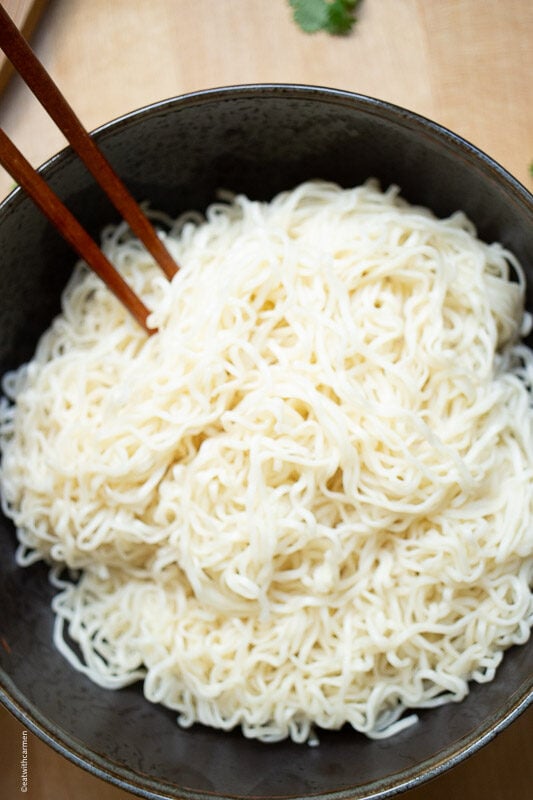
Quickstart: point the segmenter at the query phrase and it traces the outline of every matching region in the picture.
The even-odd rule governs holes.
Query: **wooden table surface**
[[[530,165],[533,160],[533,2],[523,0],[362,0],[354,33],[345,38],[302,33],[293,21],[288,0],[50,0],[33,35],[33,46],[89,129],[145,104],[188,91],[236,83],[289,82],[331,86],[364,93],[397,103],[438,121],[478,145],[527,186],[533,188]],[[533,708],[473,757],[426,785],[401,795],[407,800],[441,800],[460,797],[469,800],[528,800],[533,794]],[[28,740],[29,800],[124,800],[132,796],[103,782],[67,761],[30,734]],[[0,100],[0,124],[36,166],[65,145],[64,141],[31,94],[15,76]],[[10,800],[20,795],[20,767],[23,727],[2,708],[0,712],[0,797]],[[0,198],[10,190],[12,179],[0,171]]]

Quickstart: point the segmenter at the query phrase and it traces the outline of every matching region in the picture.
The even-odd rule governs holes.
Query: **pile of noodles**
[[[2,500],[18,531],[20,565],[43,559],[53,565],[60,590],[54,600],[56,644],[71,662],[101,686],[116,688],[142,679],[145,698],[174,709],[183,727],[198,722],[268,741],[284,738],[314,742],[316,728],[336,729],[346,723],[372,737],[391,735],[416,719],[404,711],[464,699],[470,681],[491,681],[507,647],[527,641],[533,618],[531,584],[533,557],[533,414],[530,395],[533,357],[519,341],[528,324],[523,312],[524,281],[519,264],[500,244],[483,244],[462,212],[441,221],[372,181],[351,190],[312,180],[265,203],[229,196],[209,208],[205,218],[186,214],[162,237],[182,268],[170,284],[124,226],[104,232],[104,250],[151,309],[158,334],[148,338],[97,278],[80,264],[64,293],[62,312],[40,341],[33,361],[5,379],[6,399],[0,412]]]

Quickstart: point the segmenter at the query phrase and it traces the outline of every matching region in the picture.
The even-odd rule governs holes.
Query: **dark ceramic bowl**
[[[98,776],[148,798],[276,798],[280,797],[385,798],[441,773],[490,740],[527,706],[532,697],[533,643],[508,651],[493,683],[475,686],[463,702],[420,713],[420,722],[389,740],[371,741],[349,729],[322,734],[318,749],[286,742],[270,746],[246,739],[238,732],[222,733],[200,726],[180,731],[172,712],[144,701],[138,686],[114,692],[97,687],[71,668],[52,646],[51,590],[43,564],[20,570],[14,563],[15,535],[11,523],[0,520],[0,698],[28,727],[61,753]],[[157,103],[102,127],[95,133],[99,143],[136,196],[175,215],[186,208],[205,208],[219,186],[241,191],[262,199],[317,176],[351,186],[371,176],[399,184],[410,201],[427,205],[441,216],[462,208],[475,221],[482,239],[503,241],[522,261],[533,285],[533,198],[517,181],[476,148],[436,124],[378,100],[321,88],[289,86],[246,86],[202,92]],[[58,296],[76,258],[18,189],[0,207],[1,292],[0,297],[0,359],[2,372],[29,358],[38,336],[58,310]],[[117,217],[69,148],[42,167],[47,180],[93,233]]]

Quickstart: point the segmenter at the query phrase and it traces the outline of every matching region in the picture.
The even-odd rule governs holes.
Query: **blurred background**
[[[236,83],[291,82],[332,86],[371,95],[402,105],[442,123],[482,148],[529,187],[533,186],[528,168],[533,159],[533,2],[524,0],[360,0],[352,33],[343,37],[321,32],[307,35],[295,24],[289,0],[56,0],[30,2],[2,0],[22,17],[27,7],[37,9],[39,18],[32,37],[35,49],[89,130],[139,106],[189,91]],[[32,162],[39,165],[65,143],[30,92],[16,78],[8,83],[0,102],[0,123]],[[0,190],[3,196],[11,183],[4,174]]]
[[[533,185],[533,0],[359,0],[355,23],[349,35],[336,36],[324,31],[305,33],[295,20],[289,0],[36,0],[2,0],[2,4],[31,39],[32,46],[89,130],[140,106],[186,92],[231,84],[273,82],[314,84],[349,90],[391,101],[443,124],[484,150],[531,190]],[[531,709],[477,754],[429,784],[401,795],[406,800],[443,800],[452,797],[482,800],[529,800],[533,783],[533,713]],[[66,145],[62,136],[23,83],[0,60],[0,125],[36,167]],[[125,800],[132,796],[105,783],[66,760],[30,733],[28,739],[28,800]],[[20,767],[23,726],[0,708],[0,797],[10,800],[20,795]],[[0,199],[11,190],[14,181],[0,169]]]

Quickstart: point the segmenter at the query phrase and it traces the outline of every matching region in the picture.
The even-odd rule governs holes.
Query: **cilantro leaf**
[[[328,24],[325,30],[334,35],[342,35],[350,32],[355,22],[354,10],[358,0],[345,0],[341,2],[337,1],[329,4],[328,13]]]
[[[313,33],[323,29],[333,35],[343,35],[350,32],[356,20],[355,15],[355,10],[360,0],[289,0],[293,13],[294,20],[305,33]]]
[[[290,4],[293,9],[294,20],[305,33],[312,33],[325,28],[328,22],[328,12],[326,0],[290,0]]]

